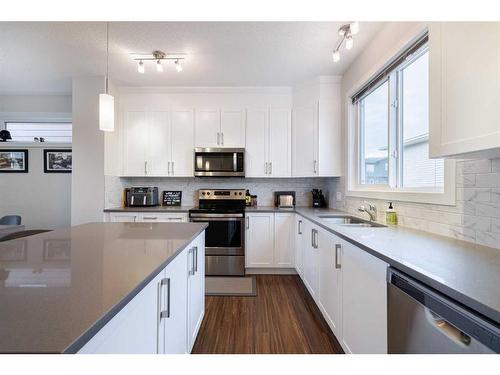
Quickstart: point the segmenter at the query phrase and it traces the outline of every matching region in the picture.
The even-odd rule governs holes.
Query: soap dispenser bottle
[[[396,225],[397,223],[397,214],[392,205],[392,202],[389,202],[389,206],[386,212],[386,223],[389,225]]]

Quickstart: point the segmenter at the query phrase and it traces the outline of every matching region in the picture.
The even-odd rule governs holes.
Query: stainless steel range
[[[205,233],[205,271],[206,275],[216,276],[245,276],[245,270],[245,191],[244,189],[227,189],[223,190],[211,189],[200,189],[198,193],[199,207],[189,210],[190,222],[207,222],[209,225]]]

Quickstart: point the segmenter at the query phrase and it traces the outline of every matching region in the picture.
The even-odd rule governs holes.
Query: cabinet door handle
[[[172,175],[176,174],[174,172],[174,161],[170,162],[172,163]]]
[[[271,176],[272,172],[272,162],[269,162],[269,173]]]
[[[341,269],[340,256],[341,248],[341,244],[335,244],[335,268],[337,269]]]
[[[249,217],[246,217],[246,229],[249,229],[250,224],[249,219]]]
[[[314,229],[311,229],[311,247],[313,248],[315,247],[314,240]]]
[[[267,176],[268,172],[268,164],[269,163],[265,162],[265,173]]]
[[[194,248],[193,254],[194,252],[194,273],[197,273],[198,271],[198,248],[196,245]]]
[[[144,164],[144,173],[146,176],[147,172],[147,161],[145,161]]]
[[[195,253],[194,249],[195,249],[194,247],[190,249],[188,253],[191,255],[191,269],[189,271],[189,275],[191,276],[195,274]]]
[[[221,132],[221,141],[223,147],[224,145],[224,134],[225,133]]]
[[[155,217],[143,217],[144,220],[156,220],[159,218]]]
[[[298,234],[301,235],[302,235],[302,220],[299,220],[298,223]]]
[[[168,163],[168,175],[170,175],[170,160]]]
[[[221,133],[217,132],[217,145],[220,145],[220,134]]]
[[[314,165],[313,169],[313,173],[316,174],[317,172],[317,160],[314,160],[313,166]]]
[[[166,286],[167,290],[167,297],[166,301],[167,303],[166,310],[161,311],[160,314],[160,319],[167,318],[171,317],[170,316],[170,278],[163,278],[160,283],[160,291],[163,286]]]

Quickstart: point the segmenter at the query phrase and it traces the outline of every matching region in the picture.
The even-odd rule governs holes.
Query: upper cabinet
[[[245,132],[244,111],[239,109],[197,109],[195,120],[195,147],[214,147],[241,148],[245,147]]]
[[[246,165],[246,177],[291,177],[291,113],[290,109],[272,109],[248,109],[246,119],[246,153],[245,157]]]
[[[128,111],[124,113],[123,127],[124,139],[123,176],[193,176],[193,168],[192,157],[193,149],[194,117],[192,108],[187,110],[157,111]]]
[[[500,22],[447,22],[445,23],[433,23],[429,24],[430,114],[430,157],[457,157],[461,158],[484,157],[492,158],[500,156]]]
[[[309,85],[297,89],[294,95],[294,106],[292,120],[292,176],[299,177],[323,177],[342,176],[342,165],[340,81],[340,77],[321,77]]]

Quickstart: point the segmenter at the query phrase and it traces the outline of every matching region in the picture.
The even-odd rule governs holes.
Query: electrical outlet
[[[336,199],[337,201],[341,201],[342,199],[342,192],[336,192]]]

